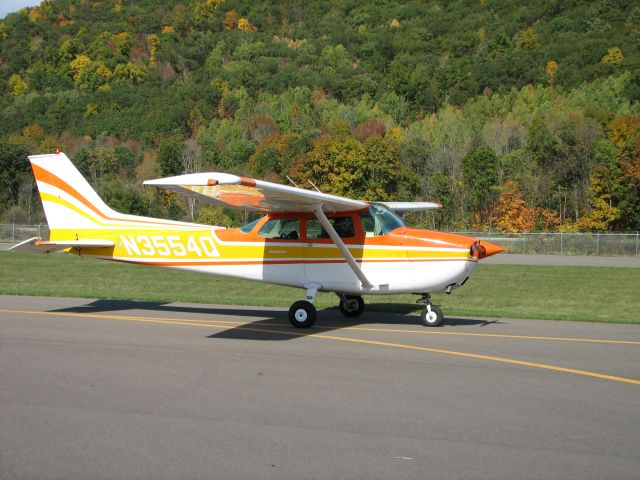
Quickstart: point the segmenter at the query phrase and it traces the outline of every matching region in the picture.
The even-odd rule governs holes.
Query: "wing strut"
[[[315,204],[310,206],[313,212],[320,222],[323,227],[342,254],[348,264],[361,282],[363,287],[369,289],[374,287],[368,280],[344,243],[335,230],[333,226],[329,221],[324,213],[320,204]]]

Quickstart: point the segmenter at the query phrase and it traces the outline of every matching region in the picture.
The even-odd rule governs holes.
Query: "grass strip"
[[[627,268],[593,267],[489,265],[480,264],[464,287],[457,290],[451,295],[434,295],[434,302],[443,308],[446,316],[474,316],[566,320],[592,322],[640,324],[640,269]],[[302,298],[302,290],[254,282],[159,268],[125,265],[62,254],[44,256],[12,252],[0,252],[0,294],[12,295],[66,296],[107,299],[288,307],[293,301]],[[368,310],[410,313],[418,311],[414,295],[365,296]],[[316,304],[319,308],[336,307],[338,298],[332,293],[319,293]]]

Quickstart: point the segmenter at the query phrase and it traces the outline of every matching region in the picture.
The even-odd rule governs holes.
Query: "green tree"
[[[606,64],[619,65],[623,61],[624,57],[622,50],[618,47],[613,47],[608,49],[608,52],[602,57],[601,62]]]
[[[518,36],[516,42],[516,48],[524,50],[532,50],[541,48],[538,36],[533,26],[530,26],[521,32]]]
[[[293,177],[300,184],[306,183],[306,179],[313,181],[321,191],[332,194],[362,198],[366,195],[364,168],[366,155],[364,146],[350,135],[348,127],[344,130],[334,133],[325,134],[314,141],[312,150],[292,170]]]
[[[619,208],[614,205],[613,193],[615,188],[611,183],[611,172],[605,167],[596,170],[592,176],[589,192],[590,211],[576,222],[575,226],[578,231],[605,231],[610,230],[612,225],[619,219],[621,213]]]
[[[378,135],[374,135],[367,138],[364,142],[364,151],[365,155],[363,164],[364,172],[365,187],[364,198],[371,201],[381,200],[393,200],[397,191],[399,182],[401,178],[400,171],[399,150],[398,146],[388,139]]]
[[[233,227],[238,226],[238,222],[223,209],[224,208],[208,205],[207,205],[200,208],[196,217],[196,223],[225,227]]]
[[[148,199],[135,187],[124,183],[119,179],[112,177],[107,177],[98,184],[98,192],[106,203],[117,211],[130,214],[139,215],[148,215],[150,207]]]
[[[184,144],[179,140],[175,138],[170,138],[160,143],[158,150],[158,162],[163,176],[173,176],[182,173],[183,168],[181,158],[184,148]]]
[[[498,175],[498,160],[494,152],[487,147],[472,150],[464,159],[463,164],[464,171],[463,176],[467,191],[469,192],[470,205],[473,211],[479,214],[481,221],[486,220],[489,208],[497,197]]]
[[[17,74],[13,74],[9,79],[9,83],[11,94],[15,97],[19,97],[25,94],[28,90],[28,86],[26,82]]]
[[[22,180],[29,171],[29,163],[27,159],[28,151],[22,146],[13,143],[0,141],[0,207],[5,208],[10,205],[14,205],[17,201],[19,187]]]

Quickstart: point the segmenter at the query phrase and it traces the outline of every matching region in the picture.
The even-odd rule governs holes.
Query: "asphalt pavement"
[[[0,479],[173,479],[248,478],[287,479],[523,478],[638,479],[640,467],[640,326],[568,322],[450,317],[441,329],[420,327],[417,317],[382,313],[366,313],[356,321],[343,319],[336,310],[321,310],[315,327],[305,332],[289,326],[284,309],[57,298],[0,296]]]

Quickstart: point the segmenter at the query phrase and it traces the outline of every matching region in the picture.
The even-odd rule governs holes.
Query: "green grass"
[[[446,316],[482,316],[622,323],[640,323],[640,269],[629,268],[486,265],[480,264],[467,284],[450,295],[434,295],[434,302],[443,308]],[[15,295],[66,296],[111,299],[122,299],[167,302],[177,301],[184,302],[288,307],[292,302],[302,297],[302,290],[265,284],[163,269],[118,264],[61,254],[44,256],[10,252],[0,252],[0,294]],[[408,312],[417,311],[414,295],[365,296],[368,310]],[[336,307],[337,299],[334,294],[323,293],[318,295],[317,304],[319,308]]]

